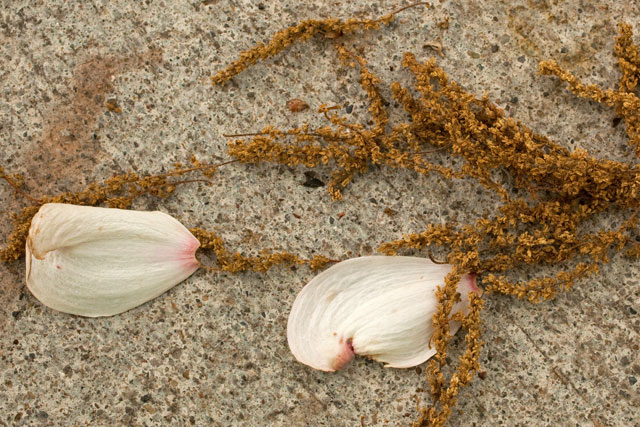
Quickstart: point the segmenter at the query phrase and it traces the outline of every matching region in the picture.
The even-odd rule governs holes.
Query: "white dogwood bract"
[[[26,245],[26,276],[27,286],[36,298],[45,305],[59,311],[90,317],[109,316],[123,312],[151,300],[190,276],[200,266],[194,255],[200,243],[179,221],[162,212],[149,212],[49,203],[42,206],[32,221]]]
[[[295,300],[288,319],[287,336],[290,349],[297,360],[313,368],[325,371],[335,371],[347,364],[356,353],[384,363],[389,367],[406,368],[421,364],[436,353],[435,349],[429,347],[429,341],[434,329],[432,319],[437,309],[436,286],[444,286],[444,278],[451,270],[451,265],[436,264],[425,258],[368,256],[346,260],[335,265],[316,276],[304,287]],[[460,311],[468,313],[468,292],[479,292],[473,275],[463,275],[458,288],[462,300],[453,306],[452,314]],[[453,335],[460,327],[459,322],[451,321],[450,331]]]

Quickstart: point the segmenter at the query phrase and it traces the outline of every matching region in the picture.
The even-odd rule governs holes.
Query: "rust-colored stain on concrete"
[[[46,190],[52,184],[65,189],[76,189],[74,182],[84,183],[93,173],[93,169],[100,160],[105,158],[105,153],[98,138],[94,136],[96,122],[99,116],[109,109],[105,104],[107,95],[114,90],[113,81],[114,76],[141,68],[148,64],[157,65],[163,56],[159,50],[150,50],[143,53],[123,57],[111,56],[94,56],[76,67],[68,86],[69,101],[55,103],[45,114],[45,124],[43,132],[35,141],[23,160],[27,170],[32,171],[27,178],[31,185]]]

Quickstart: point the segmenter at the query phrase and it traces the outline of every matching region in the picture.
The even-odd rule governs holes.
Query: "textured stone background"
[[[312,110],[294,115],[286,110],[286,100],[299,97],[315,108],[322,103],[352,106],[352,119],[367,122],[366,102],[354,71],[342,69],[327,41],[311,40],[236,77],[226,88],[212,88],[207,77],[234,59],[239,51],[302,19],[330,17],[376,17],[408,3],[393,1],[372,2],[202,1],[5,1],[0,6],[0,165],[24,176],[33,195],[83,188],[84,184],[126,171],[158,172],[177,161],[186,162],[191,154],[210,162],[226,159],[224,133],[258,130],[268,123],[285,128],[304,122],[321,123]],[[285,343],[287,312],[298,290],[313,276],[309,269],[275,269],[267,275],[198,273],[156,300],[116,317],[92,320],[57,313],[39,304],[25,288],[22,262],[0,265],[0,425],[361,425],[405,425],[414,419],[416,389],[425,385],[423,369],[393,370],[360,358],[339,374],[315,372],[295,362]],[[347,39],[363,49],[371,67],[385,81],[411,82],[400,66],[402,51],[413,51],[421,60],[436,55],[429,42],[439,42],[444,50],[437,62],[470,92],[487,95],[516,118],[567,146],[588,148],[596,156],[636,162],[625,142],[623,126],[612,127],[613,111],[573,97],[554,79],[537,75],[538,61],[553,58],[588,82],[613,88],[619,75],[611,52],[619,20],[632,24],[639,43],[640,5],[635,0],[566,1],[438,1],[433,9],[409,9],[390,27]],[[490,297],[484,314],[486,346],[481,360],[487,376],[465,389],[449,425],[633,425],[640,417],[639,383],[640,307],[639,264],[617,257],[596,277],[554,300],[536,306],[499,296]],[[496,207],[498,200],[471,181],[451,182],[378,168],[349,187],[342,202],[332,202],[324,188],[305,188],[304,168],[232,165],[219,172],[212,187],[197,185],[182,188],[168,201],[141,200],[135,208],[164,210],[188,225],[218,229],[231,246],[250,254],[265,247],[282,248],[308,257],[317,252],[335,257],[373,253],[378,244],[450,217],[467,222]],[[23,204],[6,185],[0,185],[0,231],[4,237],[10,231],[9,215]],[[619,225],[621,217],[614,212],[598,220],[605,226]],[[104,104],[115,99],[123,112],[111,113]],[[326,181],[329,171],[320,169],[317,178]],[[449,18],[447,31],[435,24]]]

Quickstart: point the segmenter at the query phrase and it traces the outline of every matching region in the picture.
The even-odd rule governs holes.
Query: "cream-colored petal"
[[[348,363],[355,354],[363,355],[385,363],[389,367],[405,368],[418,365],[434,355],[436,351],[427,344],[433,332],[432,318],[437,306],[435,291],[437,286],[443,286],[445,276],[451,271],[451,266],[436,264],[424,258],[370,256],[347,260],[337,264],[318,275],[305,286],[295,300],[288,321],[287,336],[290,349],[298,361],[323,371],[335,371]],[[458,289],[463,299],[454,306],[453,313],[461,310],[466,313],[469,292],[477,290],[473,276],[464,275]],[[450,333],[455,333],[460,325],[452,321]]]
[[[64,312],[92,317],[113,315],[128,310],[154,298],[188,277],[198,268],[199,264],[195,257],[199,242],[182,224],[172,217],[161,212],[148,212],[59,204],[45,204],[33,218],[26,247],[27,267],[27,285],[36,298],[49,307]]]

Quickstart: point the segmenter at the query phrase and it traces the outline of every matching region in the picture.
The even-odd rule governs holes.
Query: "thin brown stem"
[[[212,169],[217,169],[217,168],[228,164],[240,162],[237,158],[232,160],[226,161],[221,163],[212,165],[208,164],[204,164],[192,168],[188,168],[175,171],[159,175],[156,176],[160,177],[166,177],[178,175],[182,175],[187,173],[201,170]]]
[[[15,192],[19,194],[33,202],[40,204],[42,200],[33,197],[28,194],[19,188],[20,187],[7,176],[2,174],[2,178],[13,188]]]
[[[224,272],[225,270],[218,267],[208,266],[210,265],[205,265],[201,263],[199,263],[199,268],[201,268],[207,271],[216,272]]]
[[[431,252],[428,252],[427,254],[429,259],[435,264],[443,265],[448,263],[447,262],[439,261],[434,259]]]
[[[391,15],[395,15],[405,10],[423,5],[430,9],[431,5],[431,4],[427,2],[420,2],[412,4],[411,4],[398,9],[390,13]]]
[[[271,135],[267,132],[254,132],[256,133],[251,133],[229,134],[223,134],[224,137],[232,138],[241,137],[256,136],[260,136]],[[284,134],[292,136],[298,135],[307,136],[312,136],[316,137],[325,138],[329,137],[328,135],[324,135],[316,133],[307,133],[299,132],[301,133],[293,132],[283,132]],[[330,136],[333,138],[335,136]]]
[[[204,183],[208,183],[206,184],[211,185],[214,183],[210,180],[202,179],[194,179],[190,180],[185,180],[165,183],[164,186],[177,185],[187,184],[192,183],[199,183],[197,182]]]

